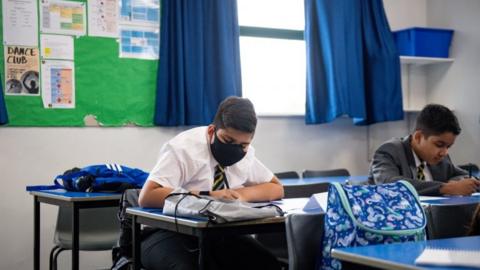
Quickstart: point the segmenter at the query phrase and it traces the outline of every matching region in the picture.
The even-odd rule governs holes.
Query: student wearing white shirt
[[[257,120],[252,103],[247,99],[236,97],[229,97],[220,104],[213,123],[207,127],[194,128],[181,133],[168,142],[162,147],[157,163],[151,172],[140,194],[139,203],[142,207],[162,207],[166,196],[175,188],[182,187],[196,194],[204,194],[217,198],[247,201],[268,201],[283,198],[283,188],[278,179],[256,157],[251,143],[255,131]],[[167,231],[160,230],[142,241],[142,263],[148,270],[165,269],[196,269],[198,264],[198,244],[196,238]],[[279,269],[279,265],[274,256],[252,238],[244,236],[235,238],[229,237],[214,240],[210,244],[212,254],[208,254],[209,260],[207,269]]]
[[[422,110],[417,118],[415,130],[412,134],[403,138],[394,138],[381,145],[376,151],[370,166],[369,181],[372,184],[388,183],[400,180],[407,180],[414,186],[420,195],[436,196],[441,195],[469,195],[475,192],[480,185],[480,181],[469,177],[467,172],[455,166],[448,155],[448,150],[454,143],[461,130],[456,116],[447,108],[441,105],[429,104]]]

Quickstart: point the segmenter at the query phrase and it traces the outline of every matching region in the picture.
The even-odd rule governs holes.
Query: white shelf
[[[403,111],[407,113],[416,113],[420,112],[423,108],[404,108]]]
[[[419,57],[413,56],[400,56],[400,60],[402,65],[402,95],[404,107],[404,112],[409,113],[417,113],[421,111],[423,107],[427,103],[425,75],[426,77],[426,67],[436,64],[449,64],[454,62],[454,58]]]
[[[454,58],[443,58],[425,57],[405,56],[400,56],[400,60],[402,64],[422,65],[436,64],[443,63],[450,63],[454,61]]]

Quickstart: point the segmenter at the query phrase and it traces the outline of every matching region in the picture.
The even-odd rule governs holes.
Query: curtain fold
[[[305,36],[307,56],[307,80],[306,113],[305,120],[307,124],[327,123],[342,115],[350,116],[356,125],[363,125],[403,119],[403,111],[401,85],[400,63],[398,55],[385,13],[382,0],[305,0]]]
[[[241,96],[241,79],[239,45],[239,31],[236,0],[182,0],[176,1],[162,0],[161,34],[154,124],[164,126],[195,125],[203,125],[211,123],[220,102],[228,96]]]
[[[8,123],[8,118],[5,101],[4,100],[4,94],[2,85],[0,82],[0,125],[3,125]],[[0,81],[1,83],[1,79],[0,77]]]

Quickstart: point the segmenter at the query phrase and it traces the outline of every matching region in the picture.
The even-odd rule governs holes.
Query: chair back
[[[275,173],[275,176],[280,179],[289,179],[300,178],[300,175],[295,171],[286,171],[284,172],[279,172]]]
[[[427,217],[427,235],[428,239],[439,239],[466,236],[468,231],[471,220],[477,206],[477,204],[468,204],[464,205],[430,205],[425,210]]]
[[[309,197],[314,194],[323,192],[327,192],[329,187],[329,182],[323,183],[316,183],[297,185],[284,185],[284,198],[290,198]],[[333,170],[307,170],[303,171],[302,176],[304,178],[322,177],[337,176],[351,176],[347,169],[335,169]]]
[[[102,208],[95,208],[79,209],[79,249],[82,250],[92,251],[99,250],[110,250],[118,241],[120,230],[120,225],[117,217],[118,207],[106,207]],[[72,230],[72,207],[59,207],[56,228],[54,238],[54,243],[64,249],[72,249],[72,244],[71,234]]]
[[[323,170],[307,170],[303,171],[302,176],[304,178],[320,177],[339,176],[350,176],[350,174],[348,170],[344,168],[339,168],[341,169]]]
[[[473,163],[467,163],[469,164],[458,165],[458,167],[462,169],[472,173],[472,175],[478,175],[479,173],[479,166]]]
[[[327,192],[329,187],[329,183],[312,183],[312,184],[290,185],[284,185],[284,198],[296,198],[309,197],[314,194],[323,192]]]
[[[286,230],[288,253],[288,258],[289,270],[304,270],[315,269],[315,267],[320,251],[324,225],[324,214],[291,214],[286,217]]]

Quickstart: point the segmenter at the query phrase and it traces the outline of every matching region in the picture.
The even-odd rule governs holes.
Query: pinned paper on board
[[[125,58],[155,59],[159,59],[159,52],[160,36],[158,28],[144,27],[126,26],[122,26],[121,30],[120,49],[120,57]]]
[[[55,59],[74,60],[74,41],[72,36],[54,35],[42,34],[40,40],[41,38],[41,55],[42,59]]]
[[[120,16],[121,24],[149,25],[158,27],[160,24],[160,0],[118,0],[120,8]]]
[[[5,95],[39,95],[39,62],[38,47],[13,46],[4,46],[5,66]]]
[[[81,36],[86,34],[86,12],[85,3],[81,2],[65,1],[43,0],[41,3],[40,17],[41,33],[63,34]]]
[[[118,37],[118,17],[119,9],[117,3],[118,0],[88,0],[88,31],[90,36],[111,37]]]
[[[38,19],[37,0],[24,0],[20,1],[16,0],[3,0],[3,38],[4,44],[13,45],[31,46],[34,47],[38,46]]]
[[[41,69],[42,71],[42,95],[43,103],[45,108],[75,108],[75,88],[74,63],[70,61],[43,60]]]

